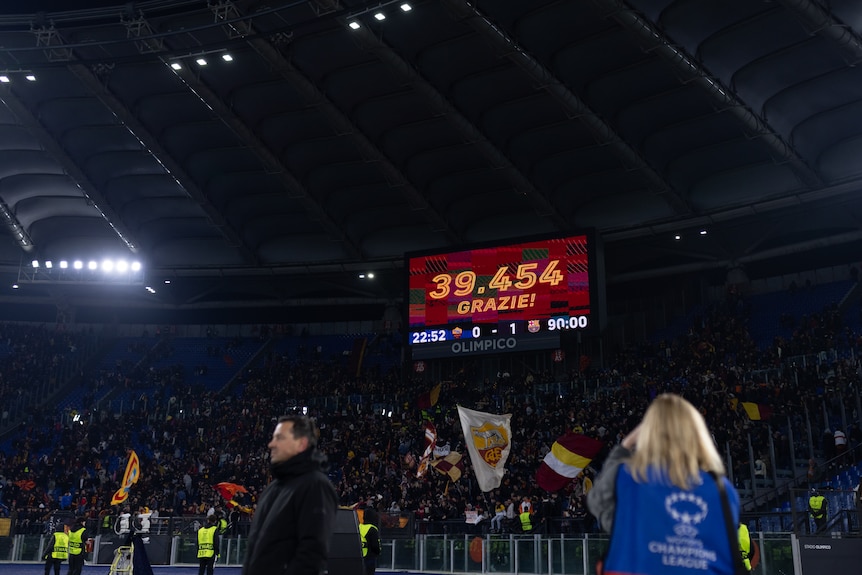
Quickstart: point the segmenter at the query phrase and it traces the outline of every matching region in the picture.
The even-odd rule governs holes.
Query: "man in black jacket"
[[[326,458],[316,447],[319,432],[313,420],[304,416],[293,415],[280,417],[269,443],[271,469],[273,480],[262,493],[253,518],[242,575],[320,575],[326,571],[330,537],[338,505],[338,499],[334,488],[323,471]]]

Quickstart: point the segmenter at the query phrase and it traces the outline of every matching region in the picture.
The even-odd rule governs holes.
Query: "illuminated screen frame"
[[[407,343],[415,359],[486,353],[551,349],[559,347],[561,333],[568,332],[597,333],[599,326],[596,237],[595,230],[587,229],[566,234],[524,237],[501,242],[475,244],[454,250],[413,252],[405,254],[407,273],[406,315]]]

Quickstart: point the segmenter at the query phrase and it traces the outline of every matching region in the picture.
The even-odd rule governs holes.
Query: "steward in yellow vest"
[[[828,503],[826,499],[821,493],[814,491],[809,499],[809,513],[815,524],[815,532],[819,532],[825,528],[828,516]]]
[[[49,542],[43,555],[43,559],[46,561],[45,570],[45,574],[48,575],[53,566],[54,575],[60,575],[60,570],[62,563],[68,558],[69,538],[69,526],[65,522],[57,526],[56,531]]]
[[[381,552],[378,523],[379,523],[379,517],[376,510],[370,507],[363,510],[363,520],[359,527],[362,549],[363,560],[365,567],[365,575],[374,575],[376,569],[377,559]]]
[[[198,530],[198,544],[199,574],[213,575],[215,561],[219,551],[218,539],[216,534],[218,521],[218,517],[214,514],[207,517],[206,521],[206,525]]]
[[[69,547],[69,569],[66,575],[81,575],[83,568],[85,556],[84,551],[84,542],[87,538],[87,531],[85,527],[85,517],[79,517],[74,520],[70,528],[68,545]]]
[[[752,545],[748,527],[744,524],[740,524],[738,530],[738,535],[740,551],[742,556],[743,563],[747,571],[751,572],[751,549]]]
[[[527,533],[531,533],[533,529],[531,519],[531,515],[529,511],[525,511],[519,514],[519,518],[521,525],[522,532]]]

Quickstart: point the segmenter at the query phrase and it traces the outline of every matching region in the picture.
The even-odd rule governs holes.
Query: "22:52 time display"
[[[512,287],[521,290],[528,290],[532,288],[538,283],[543,283],[555,286],[566,279],[563,273],[558,270],[559,260],[554,259],[548,262],[541,274],[537,273],[539,264],[538,262],[523,263],[518,266],[515,276],[515,282],[510,278],[507,265],[497,269],[487,286],[479,286],[479,294],[483,293],[486,288],[491,290],[506,291]],[[459,273],[453,277],[448,274],[440,274],[431,279],[436,285],[435,289],[427,294],[431,299],[444,299],[452,293],[456,296],[465,296],[473,293],[476,286],[477,276],[475,272],[468,270]],[[456,289],[452,292],[452,282]]]
[[[446,341],[447,331],[444,329],[439,329],[437,330],[426,330],[415,332],[411,336],[412,339],[411,343],[415,344],[439,342]]]

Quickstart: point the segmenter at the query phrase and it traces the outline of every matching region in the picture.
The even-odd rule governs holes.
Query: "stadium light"
[[[35,258],[28,264],[20,264],[18,277],[19,283],[97,283],[143,285],[145,275],[142,263],[138,260],[132,260],[122,257],[107,257],[100,259],[43,259]]]

